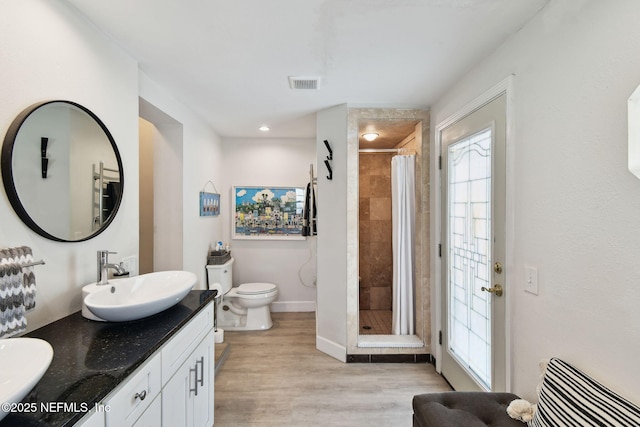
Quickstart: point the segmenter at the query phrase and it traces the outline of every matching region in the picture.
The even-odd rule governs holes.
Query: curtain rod
[[[359,149],[359,153],[391,153],[406,154],[410,155],[412,154],[416,154],[415,150],[408,149],[402,148],[398,148],[400,149]]]

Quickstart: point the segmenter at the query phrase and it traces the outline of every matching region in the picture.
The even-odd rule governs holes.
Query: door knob
[[[482,287],[481,290],[484,291],[495,294],[495,295],[499,297],[503,295],[503,289],[501,285],[497,284],[496,285],[490,288]]]

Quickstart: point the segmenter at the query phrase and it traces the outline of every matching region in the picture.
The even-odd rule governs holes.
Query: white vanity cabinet
[[[164,426],[169,427],[194,426],[213,427],[214,399],[214,353],[213,304],[209,303],[177,333],[157,351],[140,367],[103,400],[99,406],[105,408],[105,412],[95,412],[82,419],[76,426],[89,427],[155,427]]]

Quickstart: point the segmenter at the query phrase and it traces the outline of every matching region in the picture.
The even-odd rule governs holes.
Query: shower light
[[[258,129],[261,131],[266,132],[270,130],[270,128],[269,127],[265,125],[266,126],[262,126]]]
[[[370,142],[375,140],[379,135],[378,133],[366,133],[361,136],[364,138],[364,139]]]

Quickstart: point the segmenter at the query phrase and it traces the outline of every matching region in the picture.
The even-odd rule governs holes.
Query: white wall
[[[0,2],[0,119],[0,134],[4,135],[16,115],[25,108],[39,101],[59,99],[75,101],[93,111],[104,123],[113,135],[123,160],[125,183],[123,199],[117,216],[108,229],[94,239],[78,243],[57,243],[38,236],[24,225],[11,208],[4,190],[0,190],[0,247],[10,247],[24,245],[32,246],[35,259],[44,259],[47,265],[35,267],[37,286],[36,309],[27,315],[29,331],[80,309],[82,285],[94,281],[96,277],[96,250],[107,249],[119,252],[113,259],[137,253],[138,205],[137,174],[138,151],[137,98],[137,63],[59,1],[32,0],[24,2]]]
[[[342,361],[346,361],[347,330],[347,197],[347,149],[348,107],[344,104],[318,112],[317,117],[317,139],[316,144],[318,172],[318,225],[317,248],[318,287],[317,296],[317,330],[316,345],[318,349]],[[324,162],[328,154],[324,144],[325,139],[329,141],[333,154],[332,168],[333,172],[333,180],[327,180],[327,171]]]
[[[233,278],[234,286],[250,282],[267,282],[277,284],[279,291],[278,299],[271,306],[272,311],[315,311],[315,289],[314,284],[316,276],[315,257],[315,238],[308,238],[304,240],[251,240],[231,239],[233,186],[293,186],[306,188],[309,178],[309,165],[315,163],[315,143],[314,139],[238,138],[223,138],[224,178],[214,182],[221,195],[221,216],[224,222],[223,231],[215,238],[229,243],[235,262],[233,268]]]
[[[183,138],[184,128],[180,125],[170,123],[154,126],[153,154],[154,222],[154,271],[183,270],[184,223],[183,218],[185,207],[180,201],[184,199],[183,188],[183,178],[184,170],[183,155],[184,149]]]
[[[536,17],[492,55],[473,69],[432,108],[432,130],[442,120],[510,74],[514,72],[514,138],[510,178],[514,184],[514,265],[507,266],[518,280],[506,285],[512,316],[512,390],[518,394],[533,400],[538,379],[538,361],[544,358],[559,356],[601,380],[610,387],[636,402],[640,401],[640,371],[636,368],[640,347],[640,264],[637,257],[640,252],[640,181],[627,171],[627,139],[626,100],[640,82],[640,28],[637,24],[640,3],[635,0],[600,1],[554,0]],[[523,289],[525,264],[539,268],[539,296],[525,293]]]
[[[154,175],[154,149],[153,144],[157,131],[156,127],[150,122],[140,117],[139,122],[139,192],[140,196],[139,205],[139,245],[138,274],[150,273],[154,270]],[[140,113],[143,114],[144,107],[142,104]]]

